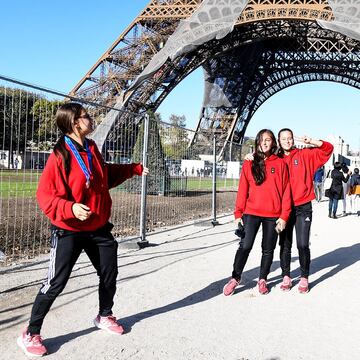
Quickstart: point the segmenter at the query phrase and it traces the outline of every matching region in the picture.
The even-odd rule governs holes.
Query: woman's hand
[[[244,225],[243,222],[243,221],[241,217],[236,219],[235,220],[235,225],[237,226],[240,221],[241,225]]]
[[[249,161],[253,161],[254,159],[253,153],[249,153],[245,155],[244,160]]]
[[[305,143],[303,144],[308,144],[313,145],[317,147],[321,147],[323,143],[323,141],[322,140],[318,140],[314,139],[307,135],[306,135],[302,137],[296,137],[295,135],[294,139],[298,141]]]
[[[276,224],[275,229],[277,232],[278,233],[282,232],[285,229],[286,225],[286,221],[280,218],[279,217],[276,221]]]
[[[149,173],[149,169],[147,167],[143,167],[142,175],[148,175]]]
[[[91,215],[92,213],[89,207],[83,204],[79,203],[74,203],[72,206],[72,210],[75,217],[80,220],[83,221],[87,220]]]

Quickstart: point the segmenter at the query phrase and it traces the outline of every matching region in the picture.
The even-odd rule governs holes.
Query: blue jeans
[[[336,214],[338,206],[338,199],[330,198],[329,199],[329,214],[337,215]]]

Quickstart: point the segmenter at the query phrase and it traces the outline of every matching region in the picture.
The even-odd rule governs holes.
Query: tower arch
[[[136,81],[154,57],[161,51],[181,20],[191,18],[203,1],[190,0],[157,1],[153,0],[76,86],[71,94],[136,113],[142,113],[149,109],[156,110],[162,102],[183,79],[200,66],[204,69],[206,82],[204,98],[196,131],[201,137],[194,136],[192,145],[204,146],[204,151],[212,134],[216,131],[219,137],[219,150],[222,157],[227,158],[226,145],[230,142],[241,143],[247,127],[254,113],[270,96],[287,87],[301,82],[323,80],[345,83],[359,89],[360,61],[359,42],[340,33],[320,27],[317,21],[332,21],[333,14],[326,0],[249,0],[236,21],[234,29],[224,37],[211,39],[172,59],[168,59],[157,69],[141,82]],[[101,147],[107,137],[113,140],[118,132],[114,130],[127,120],[126,115],[110,111],[99,128],[97,141]]]

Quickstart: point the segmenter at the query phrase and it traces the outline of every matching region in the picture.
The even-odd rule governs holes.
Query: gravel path
[[[216,227],[191,225],[151,235],[149,239],[154,246],[138,251],[121,245],[119,249],[119,277],[114,312],[128,332],[121,336],[110,335],[94,328],[92,321],[97,313],[97,276],[86,256],[82,255],[75,267],[68,285],[54,304],[44,323],[42,335],[50,353],[48,359],[130,359],[134,360],[171,359],[282,360],[351,360],[359,357],[360,323],[359,311],[360,293],[357,283],[360,273],[359,217],[349,216],[335,220],[327,218],[327,202],[314,203],[314,217],[312,231],[311,291],[304,295],[298,293],[296,286],[290,292],[284,293],[279,288],[280,279],[279,256],[277,248],[270,276],[271,290],[265,297],[259,294],[256,287],[260,258],[260,238],[257,239],[245,269],[242,284],[233,296],[227,298],[222,295],[222,289],[230,274],[237,243],[231,218],[222,218]],[[16,346],[16,338],[28,321],[32,302],[47,271],[47,257],[43,256],[14,268],[1,268],[0,311],[1,355],[2,360],[26,358]],[[294,245],[292,261],[293,277],[299,276],[298,256]]]

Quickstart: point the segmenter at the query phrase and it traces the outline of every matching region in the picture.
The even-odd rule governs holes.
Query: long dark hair
[[[255,140],[255,148],[254,159],[252,163],[252,174],[257,185],[261,185],[265,180],[266,176],[264,158],[265,160],[265,154],[261,151],[260,146],[261,141],[264,134],[267,133],[270,135],[273,144],[270,150],[270,154],[275,154],[277,147],[276,139],[274,134],[271,130],[267,129],[262,129],[257,133]]]
[[[292,138],[294,138],[293,131],[291,129],[287,128],[281,128],[283,129],[279,130],[278,135],[278,142],[279,146],[277,152],[277,154],[279,157],[283,157],[284,155],[284,151],[282,147],[281,146],[280,139],[281,133],[286,131],[291,133]]]
[[[68,174],[70,169],[70,156],[68,151],[65,146],[65,135],[73,132],[74,123],[76,119],[80,117],[82,112],[84,109],[82,105],[78,103],[70,102],[60,106],[56,113],[55,118],[56,123],[59,129],[62,133],[62,135],[57,142],[54,147],[54,152],[56,156],[61,156],[65,170],[66,174]]]

